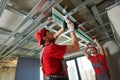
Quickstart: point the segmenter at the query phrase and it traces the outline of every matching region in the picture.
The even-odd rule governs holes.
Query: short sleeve
[[[64,54],[65,54],[66,48],[68,46],[64,45],[59,45],[55,44],[51,46],[50,52],[50,56],[56,58],[63,58]]]
[[[89,55],[88,54],[88,58],[91,62],[93,60],[93,56]]]
[[[100,52],[99,55],[99,56],[104,57],[105,57],[105,53],[103,56]]]
[[[99,54],[99,57],[101,61],[105,61],[105,55]]]

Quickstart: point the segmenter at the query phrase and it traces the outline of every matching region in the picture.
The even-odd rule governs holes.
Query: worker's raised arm
[[[54,36],[55,40],[64,32],[64,29],[62,27],[59,31],[58,30]]]
[[[100,54],[104,55],[105,53],[102,45],[98,42],[96,38],[95,37],[94,41],[97,45],[100,50]]]
[[[67,26],[70,32],[71,41],[70,45],[67,45],[66,53],[72,53],[78,51],[79,51],[80,47],[79,46],[78,40],[74,31],[74,26],[73,22],[68,19],[66,19]]]
[[[87,51],[89,48],[90,47],[86,47],[83,51],[83,53],[87,58],[89,55]]]
[[[55,40],[64,32],[64,28],[61,28],[61,29],[57,31],[54,35]],[[46,25],[47,25],[55,20],[51,17],[50,16],[47,20]],[[55,25],[57,24],[55,23],[54,23]]]

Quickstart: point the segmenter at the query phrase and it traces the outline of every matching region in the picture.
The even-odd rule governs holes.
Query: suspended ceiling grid
[[[115,3],[113,0],[21,0],[1,0],[0,3],[0,40],[0,66],[3,67],[9,67],[9,65],[8,64],[15,60],[17,60],[18,57],[32,57],[39,58],[39,53],[41,50],[42,49],[38,50],[37,46],[37,42],[35,40],[33,34],[34,36],[35,31],[39,29],[47,26],[48,29],[55,33],[59,29],[63,26],[57,22],[51,22],[50,18],[47,18],[52,16],[52,7],[53,7],[61,13],[64,14],[65,11],[69,16],[69,18],[73,21],[75,21],[79,23],[79,30],[82,30],[90,39],[94,37],[96,37],[100,43],[104,44],[105,42],[109,40],[114,39],[112,31],[110,25],[105,8]],[[62,44],[69,44],[70,42],[70,38],[67,32],[66,32],[61,36],[60,36],[57,42],[57,43]],[[85,38],[80,36],[79,33],[76,32],[77,35],[79,39],[79,43],[81,48],[81,52],[88,42]],[[65,55],[68,57],[78,55],[83,55],[79,52],[72,55]],[[64,9],[64,13],[63,11]]]

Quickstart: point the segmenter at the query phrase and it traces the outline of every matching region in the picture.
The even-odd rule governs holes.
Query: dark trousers
[[[96,76],[96,80],[111,80],[109,75],[103,74],[97,74]]]

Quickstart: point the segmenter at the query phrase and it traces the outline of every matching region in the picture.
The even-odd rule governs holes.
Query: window
[[[40,67],[40,80],[43,80],[43,76],[42,67]]]
[[[79,70],[81,77],[82,80],[95,80],[95,75],[94,70],[90,61],[84,56],[85,57],[81,57],[77,58],[77,61]]]
[[[66,62],[68,67],[67,66],[69,80],[79,80],[78,77],[77,71],[75,63],[75,60],[70,60]]]

